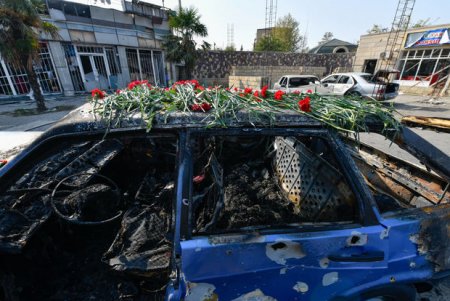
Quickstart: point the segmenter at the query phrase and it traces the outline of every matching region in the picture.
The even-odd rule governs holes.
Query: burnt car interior
[[[23,169],[28,171],[13,181],[1,195],[0,220],[1,252],[10,254],[2,254],[0,280],[0,300],[127,300],[144,294],[153,300],[162,300],[171,268],[173,203],[175,166],[178,147],[176,136],[140,136],[136,136],[77,142],[56,141],[47,144],[42,154],[34,157],[40,161],[29,162]]]
[[[203,136],[195,140],[194,151],[194,185],[192,201],[192,210],[194,217],[193,234],[233,232],[239,230],[250,230],[299,225],[306,223],[353,223],[357,218],[357,201],[342,173],[330,146],[324,138],[311,136],[284,137],[268,136]]]
[[[175,188],[179,154],[186,150],[176,135],[156,131],[149,134],[109,135],[106,139],[81,137],[48,141],[19,164],[16,172],[0,185],[0,300],[163,300],[173,266],[174,225],[176,201]],[[305,225],[326,225],[339,226],[355,224],[363,218],[349,176],[333,144],[327,135],[299,134],[256,134],[238,135],[226,132],[210,133],[200,131],[191,135],[188,141],[192,176],[192,193],[189,204],[189,235],[219,234],[246,231],[298,229]],[[347,148],[368,185],[381,212],[387,213],[406,208],[429,206],[449,201],[450,195],[443,180],[366,147],[347,141]]]

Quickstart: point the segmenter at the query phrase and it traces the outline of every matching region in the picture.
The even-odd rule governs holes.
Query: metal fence
[[[150,50],[136,49],[126,48],[126,54],[130,75],[131,80],[148,80],[151,84],[161,86],[166,85],[165,80],[164,59],[162,53],[163,52]]]
[[[16,95],[21,95],[28,94],[31,90],[26,69],[22,66],[5,62],[1,57],[0,60],[0,97],[8,97]],[[56,74],[55,69],[47,44],[41,42],[39,50],[39,58],[33,65],[41,89],[44,94],[55,93],[61,92],[60,84]]]

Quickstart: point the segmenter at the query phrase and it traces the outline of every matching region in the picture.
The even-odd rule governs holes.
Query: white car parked
[[[399,85],[395,83],[388,83],[388,84],[369,73],[354,72],[340,73],[329,75],[320,81],[315,75],[286,75],[281,77],[274,85],[273,90],[280,90],[286,93],[291,93],[296,91],[304,93],[310,90],[313,92],[325,95],[349,95],[367,97],[382,100],[387,100],[395,98],[398,94]]]
[[[395,83],[390,83],[386,84],[383,80],[378,80],[376,76],[368,73],[352,72],[347,73],[341,73],[329,75],[321,80],[321,87],[318,92],[323,94],[340,95],[353,95],[374,98],[380,100],[387,100],[395,98],[398,94],[399,85]]]
[[[316,91],[317,87],[320,87],[320,82],[317,76],[311,75],[285,75],[280,78],[274,85],[273,90],[280,90],[286,93],[291,93],[297,91],[304,93],[309,90],[311,90],[314,92],[319,92],[321,91]]]

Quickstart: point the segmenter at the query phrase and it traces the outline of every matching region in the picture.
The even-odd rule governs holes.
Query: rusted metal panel
[[[347,141],[354,146],[348,148],[368,183],[375,189],[395,197],[398,197],[405,203],[416,207],[450,202],[450,194],[449,183],[440,177],[417,166],[389,155],[367,145],[362,143],[357,144],[349,140]]]

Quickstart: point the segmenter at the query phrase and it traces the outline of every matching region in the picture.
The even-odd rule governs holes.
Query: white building
[[[40,62],[35,66],[42,90],[45,94],[62,93],[69,95],[76,93],[90,91],[95,88],[106,90],[115,90],[126,86],[131,80],[144,79],[155,85],[166,85],[166,75],[171,66],[165,64],[162,42],[164,36],[170,34],[167,10],[161,6],[142,1],[130,0],[46,0],[48,11],[42,18],[55,24],[59,29],[60,38],[56,40],[49,36],[41,36]],[[27,76],[23,68],[16,67],[5,63],[0,56],[0,99],[9,98],[28,94],[30,90]]]

